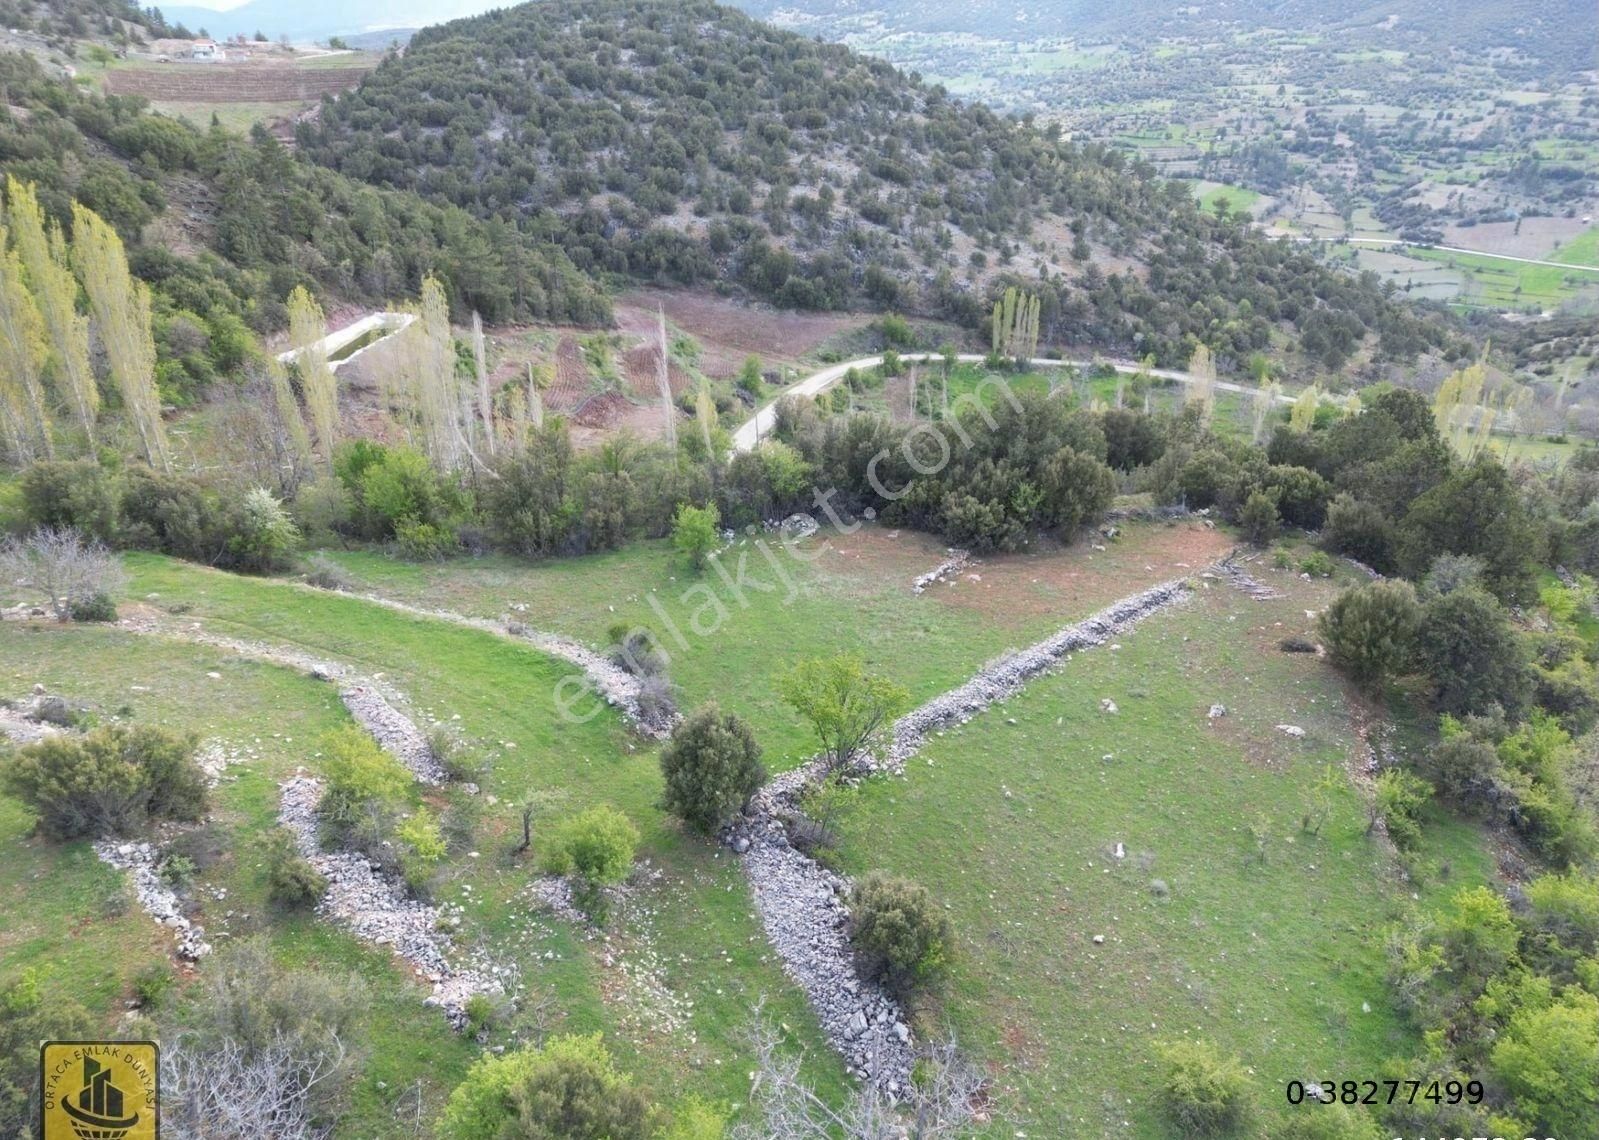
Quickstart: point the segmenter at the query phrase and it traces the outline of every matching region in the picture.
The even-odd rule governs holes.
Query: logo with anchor
[[[158,1046],[152,1042],[48,1042],[41,1049],[41,1132],[43,1140],[155,1140],[159,1136],[158,1097],[159,1073]]]

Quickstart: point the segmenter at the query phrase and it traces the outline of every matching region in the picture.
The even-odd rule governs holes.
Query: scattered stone
[[[946,553],[950,556],[933,570],[917,577],[913,582],[913,593],[920,595],[930,586],[944,580],[953,581],[971,561],[970,552],[957,548],[949,548]]]
[[[1210,705],[1207,715],[1208,719],[1212,720],[1219,719],[1227,715],[1227,710],[1225,706],[1219,703]]]
[[[162,858],[160,850],[149,842],[119,843],[111,841],[98,841],[92,845],[96,855],[110,866],[127,872],[132,880],[139,904],[158,924],[173,931],[176,942],[176,954],[181,959],[192,963],[212,953],[212,947],[204,938],[204,928],[184,917],[179,897],[160,879],[159,868]]]
[[[1103,945],[1105,942],[1105,936],[1101,934],[1093,936],[1092,940],[1095,945]]]
[[[1100,707],[1103,712],[1113,714],[1119,712],[1117,704],[1111,698],[1102,698],[1100,702]]]
[[[400,760],[421,782],[432,785],[442,784],[447,779],[443,767],[427,740],[413,722],[401,713],[371,684],[357,684],[340,692],[340,698],[352,716],[377,742],[380,746]]]
[[[1306,735],[1306,730],[1299,726],[1288,724],[1279,724],[1275,726],[1277,730],[1293,738],[1304,738]]]

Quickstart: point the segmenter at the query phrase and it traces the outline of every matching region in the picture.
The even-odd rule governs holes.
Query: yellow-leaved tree
[[[316,434],[317,449],[324,467],[331,473],[334,448],[337,442],[338,422],[336,380],[323,343],[327,333],[323,311],[311,293],[302,286],[296,286],[287,301],[290,329],[290,347],[295,353],[294,362],[299,373],[305,405]]]
[[[122,241],[113,228],[95,212],[74,201],[72,254],[89,300],[91,316],[105,350],[109,370],[149,465],[170,472],[171,464],[161,417],[155,370],[156,352],[151,327],[151,306],[148,286],[131,277]]]
[[[0,436],[12,457],[21,462],[53,455],[51,426],[44,399],[42,373],[49,350],[41,316],[25,283],[21,258],[8,247],[6,229],[0,226],[0,421]]]
[[[89,318],[77,312],[78,286],[69,263],[67,244],[58,225],[46,223],[33,186],[7,176],[8,217],[12,238],[51,348],[46,372],[61,402],[70,409],[92,450],[101,398],[89,356]]]

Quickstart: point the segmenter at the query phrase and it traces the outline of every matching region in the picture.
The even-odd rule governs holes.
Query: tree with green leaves
[[[1416,664],[1432,681],[1435,704],[1440,711],[1457,716],[1487,713],[1496,707],[1513,716],[1523,708],[1529,693],[1530,678],[1524,644],[1502,607],[1489,594],[1470,586],[1431,598],[1424,607],[1415,635]]]
[[[891,680],[868,673],[860,657],[844,655],[803,660],[778,678],[778,689],[784,700],[810,724],[822,748],[825,767],[830,772],[843,770],[855,761],[861,752],[873,746],[898,716],[910,706],[909,692]]]
[[[663,801],[667,809],[703,834],[710,834],[738,812],[765,780],[760,748],[749,726],[734,714],[722,712],[714,702],[701,707],[676,727],[661,754],[660,762],[665,783]]]
[[[324,342],[327,332],[326,321],[322,309],[310,292],[302,286],[297,286],[288,298],[289,346],[295,354],[294,363],[299,375],[306,407],[315,430],[318,451],[327,470],[332,471],[333,453],[338,441],[338,416],[336,379],[328,358]]]
[[[50,347],[42,319],[24,278],[23,262],[16,252],[8,247],[6,229],[0,225],[0,442],[4,443],[13,460],[24,463],[37,458],[53,459],[54,451],[51,422],[45,403],[43,372]]]
[[[719,538],[718,529],[720,522],[719,511],[713,503],[703,507],[695,507],[686,503],[679,506],[673,521],[672,539],[675,549],[687,558],[695,570],[702,570],[711,554],[716,548]]]
[[[1381,580],[1344,590],[1317,619],[1320,633],[1326,640],[1331,661],[1362,687],[1375,691],[1407,670],[1412,659],[1421,612],[1413,586],[1401,580]]]
[[[509,1053],[483,1055],[451,1094],[438,1130],[444,1140],[647,1140],[653,1134],[656,1114],[647,1097],[633,1083],[631,1077],[617,1069],[600,1036],[554,1036],[539,1049],[528,1045]]]

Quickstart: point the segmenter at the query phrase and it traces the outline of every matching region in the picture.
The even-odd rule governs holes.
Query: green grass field
[[[1588,230],[1557,248],[1547,259],[1567,264],[1599,267],[1599,226]]]
[[[923,1024],[949,1023],[995,1073],[995,1135],[1156,1135],[1146,1087],[1151,1040],[1200,1031],[1229,1041],[1255,1069],[1262,1104],[1282,1081],[1325,1062],[1330,1041],[1343,1064],[1372,1066],[1408,1043],[1382,996],[1379,932],[1409,905],[1383,850],[1365,836],[1359,792],[1343,783],[1319,838],[1299,832],[1310,782],[1355,751],[1349,699],[1329,666],[1273,648],[1333,587],[1279,574],[1289,599],[1262,605],[1221,586],[1121,637],[1121,648],[1083,653],[1003,707],[932,739],[905,779],[869,783],[845,804],[841,858],[853,872],[879,865],[913,875],[947,902],[962,936],[950,989]],[[620,1062],[665,1103],[691,1091],[738,1104],[748,1093],[745,1035],[756,1001],[789,1029],[825,1095],[838,1096],[843,1075],[764,938],[736,860],[681,831],[660,809],[656,753],[606,708],[583,724],[561,719],[553,693],[569,668],[517,641],[286,582],[239,577],[152,555],[127,555],[132,603],[220,634],[304,649],[382,676],[408,696],[418,721],[456,717],[489,757],[474,857],[453,857],[435,887],[436,898],[466,907],[465,941],[490,944],[552,1008],[551,1030],[603,1031]],[[419,604],[490,617],[517,603],[522,621],[598,644],[619,619],[683,629],[671,668],[686,707],[713,697],[747,717],[779,770],[813,749],[770,685],[774,672],[801,656],[856,650],[923,700],[964,680],[981,664],[1158,580],[1198,573],[1233,541],[1199,524],[1132,524],[1110,545],[982,559],[954,582],[914,596],[909,583],[944,557],[932,539],[876,527],[807,544],[792,569],[795,597],[745,587],[746,607],[714,570],[695,580],[656,542],[592,558],[533,564],[497,557],[416,566],[369,552],[334,552],[363,588]],[[7,626],[0,649],[8,696],[39,682],[90,706],[100,720],[128,718],[194,731],[246,754],[217,790],[213,824],[222,853],[193,889],[214,941],[265,933],[282,960],[361,972],[374,986],[364,1066],[339,1138],[392,1135],[396,1110],[419,1095],[430,1116],[479,1051],[420,1003],[425,994],[390,957],[315,919],[271,916],[249,843],[275,821],[279,782],[301,765],[316,770],[316,738],[348,720],[332,686],[219,650],[101,627]],[[0,901],[25,918],[0,930],[0,977],[34,965],[53,989],[78,991],[114,1011],[139,972],[165,961],[167,939],[140,911],[105,912],[117,880],[83,845],[54,846],[28,836],[28,813],[0,800]],[[641,826],[647,878],[604,942],[529,906],[529,865],[511,854],[519,806],[537,797],[543,821],[602,800],[619,806]],[[1421,898],[1487,874],[1480,846],[1467,828],[1437,822],[1422,857]],[[1301,723],[1310,735],[1294,742],[1271,725]],[[1203,712],[1215,700],[1231,711],[1214,725]],[[726,613],[715,630],[691,631],[714,612]],[[730,573],[748,546],[723,552]],[[1259,861],[1250,828],[1268,836]]]
[[[1329,765],[1340,771],[1359,754],[1342,685],[1323,661],[1277,652],[1276,640],[1307,625],[1302,611],[1327,599],[1329,588],[1280,574],[1267,580],[1292,589],[1288,600],[1261,604],[1220,585],[1120,636],[1120,648],[1085,651],[1010,702],[930,742],[902,779],[868,784],[844,810],[844,861],[853,872],[883,866],[929,885],[947,903],[962,940],[943,1008],[962,1039],[985,1055],[1000,1091],[992,1136],[1171,1136],[1152,1105],[1153,1042],[1206,1036],[1237,1052],[1253,1072],[1258,1105],[1279,1106],[1284,1083],[1328,1067],[1377,1073],[1381,1060],[1414,1045],[1388,1003],[1383,977],[1382,932],[1421,899],[1483,879],[1491,868],[1472,832],[1458,823],[1433,820],[1421,860],[1433,869],[1419,886],[1402,884],[1383,845],[1367,837],[1361,799],[1346,779],[1318,836],[1301,829],[1313,785]],[[1294,740],[1273,727],[1286,721],[1307,729],[1305,740]],[[1210,723],[1205,712],[1213,701],[1227,704],[1226,717]],[[1115,715],[1099,710],[1104,696],[1119,704]]]
[[[1552,266],[1518,263],[1482,255],[1455,253],[1425,248],[1412,248],[1408,253],[1420,260],[1442,263],[1463,271],[1463,281],[1460,300],[1464,304],[1504,309],[1548,308],[1583,295],[1599,294],[1599,273],[1563,270]]]

